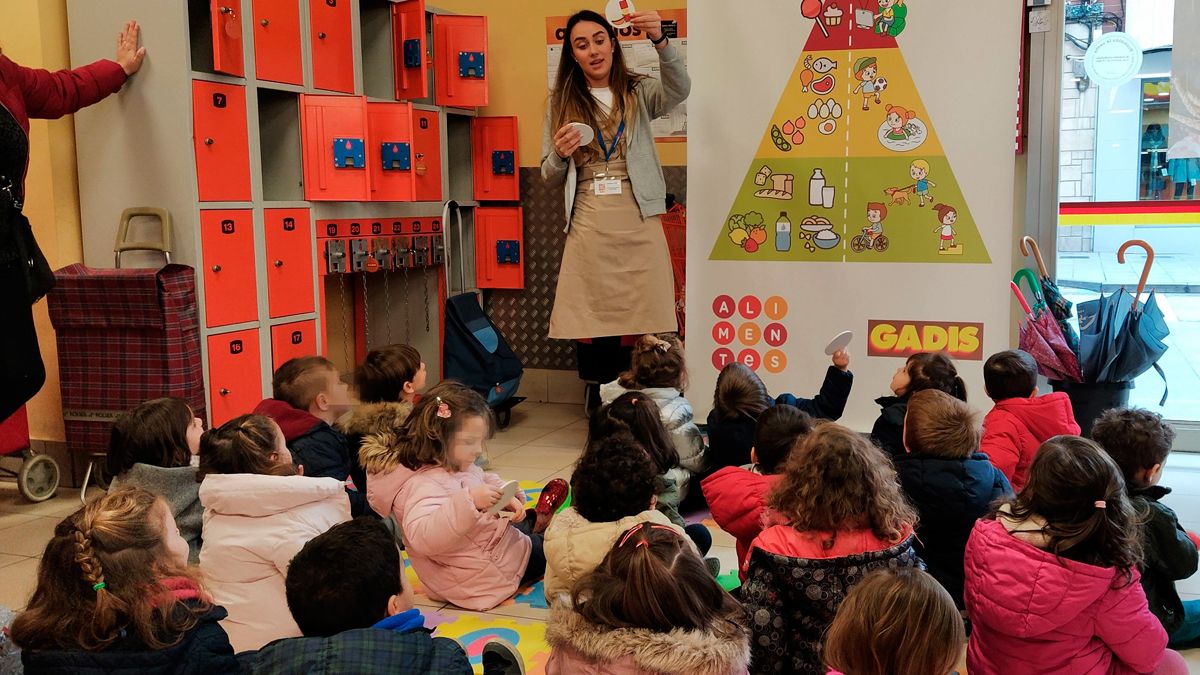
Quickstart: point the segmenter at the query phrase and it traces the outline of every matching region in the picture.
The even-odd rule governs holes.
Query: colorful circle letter
[[[785,326],[780,323],[772,323],[767,326],[763,332],[763,336],[768,345],[775,347],[779,347],[786,343],[788,336],[788,332]]]
[[[736,309],[736,305],[732,297],[727,295],[720,295],[715,298],[713,302],[713,311],[716,316],[723,319],[730,318],[734,313]]]
[[[720,345],[728,345],[733,341],[735,336],[734,332],[734,328],[732,324],[723,320],[714,325],[712,331],[713,341]]]
[[[729,348],[722,347],[715,350],[712,355],[712,361],[713,365],[718,371],[722,370],[725,366],[734,361],[734,354]]]
[[[743,317],[747,319],[755,319],[762,312],[762,303],[756,296],[748,295],[742,298],[738,304],[738,310]]]

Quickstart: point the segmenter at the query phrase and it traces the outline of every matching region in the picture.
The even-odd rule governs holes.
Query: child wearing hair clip
[[[543,577],[545,568],[542,534],[569,491],[566,481],[557,478],[546,485],[535,509],[524,510],[525,495],[520,491],[496,513],[491,511],[501,497],[505,481],[493,473],[486,473],[475,464],[493,430],[493,415],[485,400],[468,387],[448,380],[431,389],[417,404],[399,434],[385,433],[366,438],[359,457],[368,474],[367,495],[371,507],[381,515],[393,514],[399,522],[409,558],[428,595],[470,610],[487,611],[513,595],[519,587]]]

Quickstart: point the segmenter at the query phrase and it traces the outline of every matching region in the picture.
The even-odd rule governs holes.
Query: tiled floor
[[[511,427],[498,433],[488,447],[493,470],[505,479],[542,483],[556,477],[568,478],[573,464],[580,453],[587,431],[581,405],[523,404],[514,410]],[[63,489],[53,500],[36,505],[25,503],[11,482],[0,483],[0,605],[18,609],[24,605],[35,584],[38,558],[59,519],[80,507],[78,490]],[[418,604],[427,616],[427,624],[441,634],[462,639],[471,652],[470,645],[502,623],[507,638],[518,643],[526,657],[529,673],[542,673],[546,654],[541,630],[547,612],[521,596],[486,614],[457,610],[418,594]],[[1175,454],[1170,458],[1162,483],[1175,489],[1164,501],[1176,510],[1186,528],[1200,532],[1200,455]],[[714,540],[712,554],[720,558],[724,572],[737,567],[733,538],[712,526]],[[1200,599],[1200,574],[1179,584],[1183,597]],[[1185,653],[1193,672],[1200,672],[1200,649]]]

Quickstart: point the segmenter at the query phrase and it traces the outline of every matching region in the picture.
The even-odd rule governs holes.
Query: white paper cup
[[[826,186],[822,189],[823,207],[826,208],[833,208],[835,196],[836,191],[834,186]]]

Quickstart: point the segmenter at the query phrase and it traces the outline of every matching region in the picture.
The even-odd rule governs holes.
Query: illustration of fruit
[[[761,227],[750,229],[749,234],[749,239],[753,241],[758,245],[765,243],[767,236],[766,228]]]
[[[836,78],[831,74],[827,73],[822,77],[812,82],[809,87],[813,92],[822,95],[828,94],[832,92],[836,85]],[[805,73],[810,71],[801,71]]]
[[[731,240],[735,245],[740,246],[749,239],[749,233],[744,229],[738,228],[731,231],[729,236]]]
[[[752,253],[756,253],[759,248],[759,243],[752,238],[747,238],[743,243],[743,247],[747,252]]]

